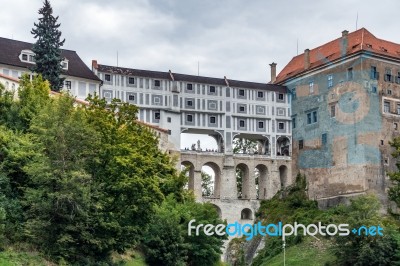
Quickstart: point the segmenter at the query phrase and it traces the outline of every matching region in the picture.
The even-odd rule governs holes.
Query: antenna
[[[117,68],[119,65],[118,58],[119,60],[118,55],[118,49],[117,52]]]
[[[199,75],[199,60],[198,62],[198,77]]]
[[[357,11],[356,22],[356,31],[358,28],[358,13]]]

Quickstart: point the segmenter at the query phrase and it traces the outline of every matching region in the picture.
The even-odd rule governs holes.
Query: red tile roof
[[[362,51],[366,51],[374,54],[383,55],[395,59],[400,60],[400,44],[395,43],[377,38],[377,37],[364,28],[359,29],[359,30],[352,32],[347,35],[347,45],[346,54],[341,54],[344,52],[343,37],[336,39],[318,47],[310,50],[310,67],[305,70],[305,62],[304,53],[294,57],[292,59],[283,69],[277,77],[275,83],[279,84],[288,79],[297,75],[341,58],[345,55],[347,56]]]

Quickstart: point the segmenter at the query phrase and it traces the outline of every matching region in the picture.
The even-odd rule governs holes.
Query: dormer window
[[[34,53],[30,50],[22,50],[20,56],[19,54],[19,59],[23,62],[27,63],[31,63],[34,64],[35,62],[34,57]]]
[[[68,61],[65,57],[64,59],[61,63],[62,69],[64,70],[68,70],[69,60]]]

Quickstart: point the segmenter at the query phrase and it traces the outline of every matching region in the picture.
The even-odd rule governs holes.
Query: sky
[[[277,62],[277,73],[298,53],[302,53],[307,48],[311,49],[341,36],[343,30],[353,31],[357,28],[365,27],[377,37],[395,42],[400,43],[400,35],[398,31],[400,2],[395,0],[367,1],[345,0],[328,1],[322,0],[292,1],[246,0],[84,0],[50,0],[55,15],[59,17],[61,34],[66,40],[63,48],[77,51],[87,65],[91,67],[91,60],[96,59],[100,64],[115,65],[131,68],[180,73],[232,79],[259,82],[270,82],[270,63]],[[0,36],[23,41],[34,42],[31,30],[39,16],[37,11],[42,5],[42,0],[0,0]],[[205,137],[192,136],[183,138],[182,147],[189,147],[200,138],[203,148],[216,148],[214,142]]]

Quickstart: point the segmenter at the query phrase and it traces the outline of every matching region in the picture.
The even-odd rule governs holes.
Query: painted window
[[[328,88],[334,87],[333,86],[333,75],[328,75]]]
[[[390,111],[390,102],[386,101],[384,103],[384,113],[389,113]]]

